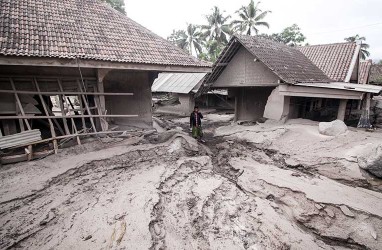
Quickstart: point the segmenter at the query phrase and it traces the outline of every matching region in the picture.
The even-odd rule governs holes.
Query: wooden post
[[[15,93],[15,98],[20,111],[23,116],[25,116],[25,113],[22,106],[21,102],[17,93]],[[13,90],[16,91],[15,85],[12,78],[9,78]],[[24,120],[26,124],[28,130],[31,130],[31,127],[27,119]]]
[[[41,96],[40,89],[38,83],[36,79],[34,79],[35,86],[39,96],[41,102],[44,110],[45,115],[48,116],[49,116],[49,113],[42,95]],[[48,117],[49,127],[50,125],[50,130],[52,138],[56,138],[56,135],[52,120],[49,118]],[[53,143],[55,155],[56,154],[58,153],[58,144],[56,139],[53,139]]]
[[[346,99],[342,99],[341,98],[340,103],[338,110],[337,119],[340,120],[344,121],[346,112],[347,101],[349,100]]]
[[[100,93],[104,93],[104,83],[103,81],[105,77],[110,71],[110,69],[98,69],[97,73],[97,91]],[[103,95],[98,95],[100,96],[95,96],[96,100],[96,102],[98,101],[97,105],[99,108],[99,113],[102,114],[106,114],[106,105],[105,96]],[[108,124],[106,120],[101,118],[100,119],[100,120],[102,131],[106,131],[108,128]]]

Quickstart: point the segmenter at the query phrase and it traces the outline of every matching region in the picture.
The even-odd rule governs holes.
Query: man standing
[[[195,106],[193,111],[190,116],[190,128],[192,128],[192,136],[202,142],[205,142],[202,140],[203,132],[202,134],[201,120],[203,117],[203,116],[199,111],[198,106]]]

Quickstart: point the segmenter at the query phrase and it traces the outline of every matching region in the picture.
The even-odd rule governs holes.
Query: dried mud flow
[[[298,165],[288,165],[285,160],[288,156],[262,145],[207,135],[207,144],[197,144],[192,138],[180,132],[168,131],[146,141],[139,147],[127,146],[124,153],[100,160],[93,160],[73,167],[49,180],[43,187],[23,196],[0,201],[0,249],[24,248],[29,249],[382,249],[382,215],[372,209],[354,209],[350,205],[321,201],[302,191],[284,184],[277,185],[262,174],[262,168],[278,175],[290,175],[292,179],[300,179],[318,189],[317,182],[323,178],[320,174]],[[340,188],[357,190],[361,188],[329,179]],[[34,163],[43,167],[49,164],[49,158]],[[372,196],[379,193],[365,189]],[[381,206],[378,195],[375,206]]]

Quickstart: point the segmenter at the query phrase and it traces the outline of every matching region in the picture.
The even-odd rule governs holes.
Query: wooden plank
[[[40,58],[8,56],[2,56],[0,59],[0,65],[24,65],[29,66],[66,67],[73,67],[77,68],[79,65],[81,68],[114,69],[122,69],[146,71],[171,72],[177,72],[184,73],[188,72],[193,73],[208,73],[212,71],[211,66],[202,66],[204,67],[196,66],[169,65],[151,64],[136,63],[120,62],[112,62],[96,60],[88,60],[84,59],[78,60],[59,58]]]
[[[21,103],[17,93],[15,93],[15,98],[20,111],[23,117],[24,115],[25,117],[25,113],[24,111]],[[12,78],[9,78],[9,80],[11,84],[13,90],[16,91],[15,85]],[[27,119],[24,120],[26,124],[28,130],[31,130],[31,127]]]
[[[65,117],[68,118],[97,118],[101,117],[110,118],[126,118],[139,117],[139,115],[85,115],[57,116],[52,115],[38,116],[34,116],[27,115],[23,116],[0,116],[0,120],[19,119],[61,119]]]
[[[86,92],[85,95],[96,96],[132,96],[135,94],[133,93],[114,93],[110,92],[106,93],[94,92]],[[45,95],[59,95],[63,93],[66,95],[73,96],[84,94],[84,92],[63,91],[58,91],[60,92],[54,91],[44,91],[46,92],[41,91],[40,94]],[[15,94],[38,95],[37,94],[39,93],[36,91],[32,91],[12,90],[0,90],[0,93]]]
[[[36,88],[38,92],[39,97],[41,102],[46,116],[49,117],[49,114],[48,110],[46,106],[45,101],[43,98],[42,94],[40,93],[40,89],[38,83],[36,79],[34,79],[34,83]],[[56,133],[51,119],[49,118],[48,119],[49,125],[52,138],[54,138],[56,137]],[[54,139],[53,141],[54,151],[56,155],[58,152],[58,147],[57,140]]]

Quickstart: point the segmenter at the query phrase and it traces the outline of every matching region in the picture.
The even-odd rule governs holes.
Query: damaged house
[[[215,63],[212,72],[206,78],[205,85],[214,88],[227,88],[235,97],[235,120],[256,120],[263,117],[278,120],[284,120],[294,118],[306,118],[321,121],[327,121],[337,119],[344,120],[353,107],[353,100],[361,101],[365,98],[365,109],[369,109],[371,94],[379,94],[382,88],[358,83],[359,65],[359,54],[360,46],[355,43],[349,43],[303,47],[297,48],[287,46],[283,44],[259,37],[234,35]]]
[[[159,111],[169,112],[188,115],[193,109],[196,104],[201,108],[232,109],[234,105],[231,98],[228,95],[228,91],[224,89],[216,90],[211,90],[203,94],[201,87],[205,79],[206,73],[161,73],[155,81],[152,87],[153,97],[154,103],[159,105]]]
[[[154,96],[159,97],[158,100],[165,100],[161,103],[166,103],[166,99],[167,101],[166,110],[174,112],[188,115],[193,109],[195,105],[195,100],[194,95],[198,92],[199,88],[202,83],[206,73],[161,73],[158,77],[154,82],[152,86],[152,91]],[[173,103],[170,103],[170,100],[173,100]]]
[[[210,65],[193,57],[107,5],[97,0],[71,0],[61,1],[39,0],[5,0],[0,3],[1,20],[0,25],[0,126],[1,130],[0,149],[43,142],[53,142],[54,151],[57,151],[59,140],[65,138],[76,138],[80,144],[79,136],[106,133],[111,129],[116,132],[132,128],[147,128],[152,126],[151,95],[151,86],[159,72],[210,72]],[[11,141],[7,136],[14,135]]]

